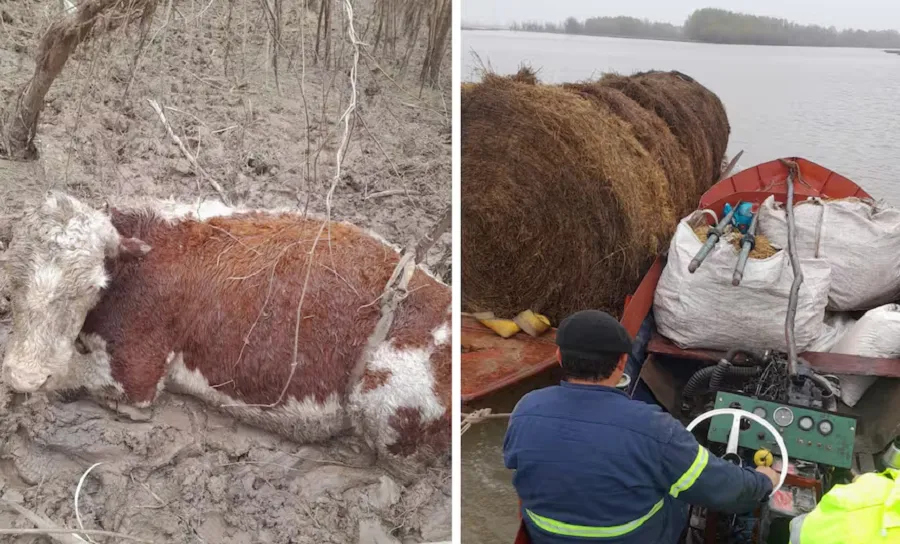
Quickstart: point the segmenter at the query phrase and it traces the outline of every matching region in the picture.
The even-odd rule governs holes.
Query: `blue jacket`
[[[512,414],[503,447],[506,467],[515,471],[513,483],[522,502],[522,515],[534,544],[569,544],[587,539],[597,539],[605,544],[644,543],[675,544],[686,526],[689,503],[709,507],[719,512],[740,513],[750,512],[769,496],[773,485],[766,476],[748,468],[740,468],[709,453],[679,422],[656,406],[633,400],[614,388],[564,383],[532,392],[520,399]]]

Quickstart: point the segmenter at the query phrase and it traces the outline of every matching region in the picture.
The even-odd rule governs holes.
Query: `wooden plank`
[[[685,350],[680,348],[669,340],[654,330],[648,345],[648,352],[680,358],[702,361],[717,362],[725,353],[709,350],[695,350],[689,349]]]
[[[875,358],[829,353],[807,352],[800,355],[819,373],[832,374],[838,373],[842,374],[896,378],[900,378],[900,359]]]
[[[555,328],[534,339],[523,332],[505,340],[470,316],[462,316],[460,345],[464,348],[460,360],[462,377],[461,390],[461,400],[466,403],[483,398],[499,390],[542,373],[556,366]]]
[[[831,353],[805,352],[800,355],[816,371],[823,374],[840,374],[896,378],[900,378],[900,359],[874,358]],[[723,356],[724,352],[709,350],[682,349],[658,333],[654,331],[648,346],[648,351],[657,354],[701,361],[716,362]]]

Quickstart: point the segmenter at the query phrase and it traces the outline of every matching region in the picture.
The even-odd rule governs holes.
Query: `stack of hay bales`
[[[700,195],[718,179],[730,130],[724,108],[716,95],[682,74],[653,72],[626,77],[606,76],[596,82],[560,85],[539,85],[531,72],[524,71],[510,78],[486,73],[481,83],[462,88],[462,283],[464,308],[470,312],[490,311],[508,318],[527,308],[548,316],[555,325],[569,313],[590,307],[619,315],[625,296],[633,291],[656,254],[667,245],[679,220],[695,208]]]

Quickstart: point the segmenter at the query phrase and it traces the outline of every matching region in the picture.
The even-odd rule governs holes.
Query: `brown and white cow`
[[[192,205],[164,202],[100,212],[65,194],[53,193],[22,220],[3,259],[11,288],[13,325],[3,363],[3,380],[16,392],[85,390],[102,399],[147,408],[163,389],[195,396],[236,417],[301,442],[321,441],[346,432],[356,432],[374,447],[382,466],[406,481],[450,451],[451,366],[450,333],[451,290],[418,267],[408,286],[408,296],[400,302],[386,340],[369,355],[357,384],[349,381],[381,314],[380,297],[400,258],[398,250],[382,239],[349,224],[333,222],[322,233],[315,251],[311,251],[323,220],[288,212],[231,209],[217,202]],[[298,328],[296,314],[309,272]]]

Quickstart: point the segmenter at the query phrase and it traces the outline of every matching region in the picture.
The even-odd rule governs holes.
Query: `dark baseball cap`
[[[612,316],[604,312],[596,310],[584,310],[573,314],[563,320],[557,330],[556,342],[562,353],[582,358],[591,359],[606,355],[630,353],[633,341],[622,325]]]

